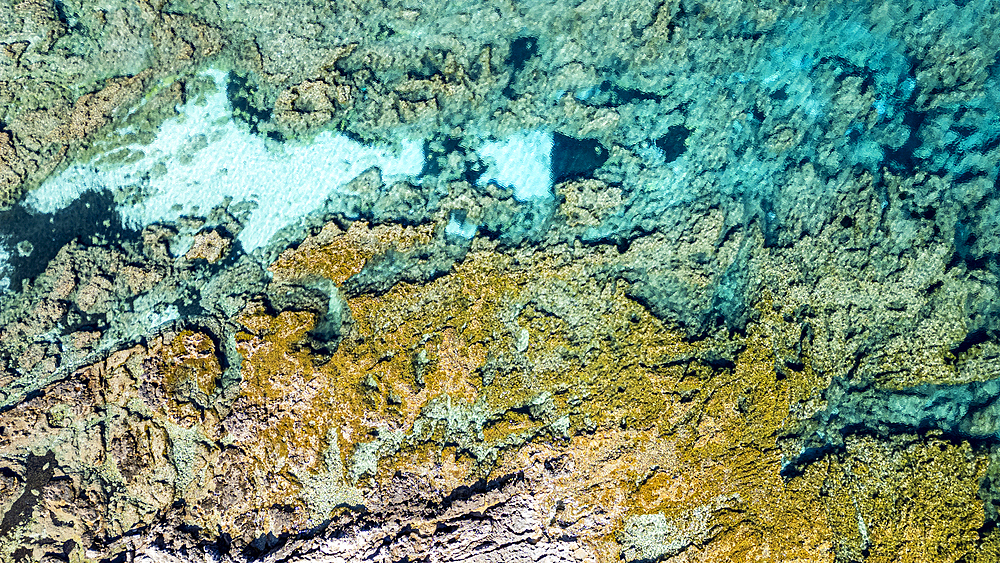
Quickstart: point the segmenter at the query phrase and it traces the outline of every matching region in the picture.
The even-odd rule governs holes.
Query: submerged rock
[[[618,3],[600,0],[571,7],[537,2],[403,5],[308,2],[105,2],[99,10],[77,1],[0,5],[0,393],[0,561],[871,561],[994,562],[1000,557],[997,523],[1000,372],[1000,72],[1000,28],[989,2],[927,1],[843,9],[815,3]]]

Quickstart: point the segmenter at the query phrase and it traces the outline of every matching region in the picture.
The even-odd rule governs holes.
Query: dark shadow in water
[[[50,214],[33,213],[19,205],[7,211],[0,212],[0,240],[10,253],[8,261],[13,270],[10,274],[12,290],[20,290],[22,280],[30,280],[41,274],[63,246],[74,240],[89,244],[96,239],[97,243],[112,243],[138,240],[138,232],[124,228],[111,193],[104,191],[86,191],[65,208]]]
[[[553,181],[557,182],[582,177],[589,177],[608,160],[609,151],[595,139],[577,139],[558,133],[554,133],[552,153],[552,169]]]

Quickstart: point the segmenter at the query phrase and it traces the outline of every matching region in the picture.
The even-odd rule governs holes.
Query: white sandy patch
[[[469,221],[464,221],[459,219],[453,214],[452,214],[445,229],[445,233],[450,236],[458,237],[466,239],[472,239],[476,234],[478,227],[476,223]]]
[[[10,268],[7,261],[10,259],[10,254],[7,249],[3,244],[3,239],[0,237],[0,296],[9,289],[11,281],[9,276],[10,272]]]
[[[121,204],[120,210],[126,227],[139,228],[155,223],[176,221],[182,215],[203,215],[229,198],[234,202],[255,202],[256,207],[238,238],[248,252],[265,246],[280,229],[297,223],[329,202],[331,210],[338,210],[338,201],[349,194],[342,188],[362,172],[374,166],[381,168],[383,179],[388,183],[418,175],[423,167],[424,156],[421,141],[403,141],[398,148],[364,146],[342,135],[324,132],[308,143],[286,143],[280,146],[251,133],[231,119],[231,108],[226,95],[226,74],[216,69],[203,73],[215,80],[216,90],[202,106],[190,102],[179,109],[181,115],[162,124],[156,138],[148,145],[131,145],[128,149],[144,152],[144,156],[134,163],[107,167],[84,164],[72,166],[31,193],[25,201],[34,210],[47,214],[65,207],[86,190],[141,188],[145,193],[136,194],[132,201]]]
[[[553,145],[553,136],[551,132],[541,131],[529,131],[515,134],[502,141],[487,142],[478,152],[488,164],[488,168],[478,180],[478,185],[484,185],[491,181],[508,189],[513,189],[515,198],[523,202],[549,199],[553,197],[552,190],[551,156]]]

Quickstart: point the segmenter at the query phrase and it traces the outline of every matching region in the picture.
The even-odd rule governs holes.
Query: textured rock
[[[109,1],[100,5],[64,0],[0,4],[0,562],[656,561],[992,562],[1000,558],[998,456],[1000,216],[1000,26],[990,1],[886,3],[849,9],[811,3],[671,2],[487,3]]]

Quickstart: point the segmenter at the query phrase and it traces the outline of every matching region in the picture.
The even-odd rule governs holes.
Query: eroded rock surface
[[[998,560],[1000,292],[1000,26],[991,2],[890,2],[851,10],[812,3],[671,2],[485,3],[121,1],[0,2],[0,561],[91,562],[503,562],[638,561],[992,562]]]

